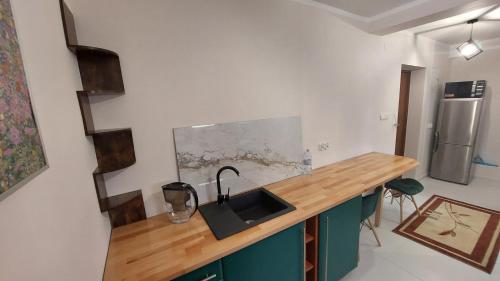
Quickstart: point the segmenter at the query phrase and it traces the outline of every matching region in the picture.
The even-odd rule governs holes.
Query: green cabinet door
[[[301,223],[294,226],[232,254],[222,259],[224,279],[226,281],[304,281],[304,224]]]
[[[361,211],[361,196],[352,199],[321,214],[319,220],[319,253],[318,276],[319,281],[334,281],[339,280],[352,270],[357,267],[358,261],[359,234]]]
[[[219,261],[214,262],[203,267],[193,271],[187,274],[173,280],[174,281],[223,281],[222,266],[221,260],[217,260]]]

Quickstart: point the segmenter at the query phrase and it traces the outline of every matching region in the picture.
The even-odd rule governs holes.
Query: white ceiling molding
[[[364,0],[312,0],[318,2],[330,7],[334,7],[347,12],[356,17],[361,17],[364,22],[372,21],[382,17],[412,8],[430,0],[372,0],[368,1]]]
[[[440,30],[447,26],[452,27],[458,25],[465,25],[462,27],[466,27],[466,23],[468,20],[477,18],[482,15],[489,10],[497,5],[494,5],[474,10],[455,16],[447,18],[426,24],[415,27],[408,30],[418,35],[423,34],[429,33],[435,31]]]
[[[481,44],[488,41],[487,45],[492,43],[489,41],[500,37],[500,4],[498,4],[471,11],[455,16],[416,27],[408,30],[409,31],[417,35],[426,37],[435,40],[453,47],[455,47],[469,39],[470,33],[472,26],[465,23],[468,21],[474,19],[480,20],[474,24],[474,28],[473,39]]]
[[[292,1],[300,3],[306,5],[318,8],[332,13],[345,19],[348,19],[361,22],[368,23],[368,18],[351,13],[341,9],[312,0],[290,0]]]
[[[365,17],[340,9],[339,8],[312,0],[291,0],[293,1],[323,9],[336,15],[345,21],[358,28],[367,32],[380,35],[388,34],[411,28],[450,17],[462,14],[468,11],[479,9],[500,3],[500,0],[479,0],[475,1],[471,0],[415,0],[406,4],[400,5],[371,17]],[[357,2],[361,5],[367,2],[361,0],[351,0]]]
[[[411,2],[397,7],[384,12],[376,15],[369,18],[369,22],[373,22],[388,17],[393,16],[397,14],[405,12],[411,9],[417,8],[422,5],[427,3],[428,2],[433,0],[416,0]]]
[[[500,8],[498,8],[488,13],[481,18],[488,20],[489,19],[500,19]]]

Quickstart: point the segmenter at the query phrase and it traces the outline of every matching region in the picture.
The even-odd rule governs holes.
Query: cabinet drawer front
[[[224,281],[304,281],[304,224],[301,223],[265,239],[226,257],[223,258],[223,263]]]
[[[320,213],[319,236],[319,266],[318,276],[320,281],[334,281],[339,280],[352,270],[357,267],[358,259],[359,235],[359,230],[361,214],[361,196],[359,196],[321,214]]]
[[[196,270],[178,278],[177,278],[172,281],[222,281],[223,279],[222,269],[222,265],[220,260],[217,261]]]

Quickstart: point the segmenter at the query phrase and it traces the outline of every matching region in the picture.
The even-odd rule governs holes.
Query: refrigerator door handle
[[[439,131],[437,131],[435,132],[434,141],[434,152],[437,152],[439,145]]]

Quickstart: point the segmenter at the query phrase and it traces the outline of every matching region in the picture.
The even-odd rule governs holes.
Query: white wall
[[[499,92],[500,90],[500,48],[494,49],[487,49],[484,53],[469,61],[459,57],[451,59],[451,68],[449,80],[454,81],[483,80],[487,80],[486,99],[486,106],[484,109],[478,141],[478,153],[488,162],[492,162],[496,164],[500,164],[500,127],[497,125],[500,124],[500,100]],[[490,168],[476,165],[475,176],[484,177],[500,180],[500,168]]]
[[[314,166],[320,166],[372,150],[392,153],[394,149],[395,131],[391,120],[379,121],[379,112],[397,113],[401,63],[425,67],[426,71],[422,102],[424,107],[433,103],[432,99],[447,68],[447,60],[440,54],[442,46],[428,39],[417,39],[405,32],[383,37],[366,34],[344,23],[327,12],[285,0],[186,0],[182,1],[166,0],[134,1],[130,0],[67,0],[76,17],[79,38],[82,43],[111,49],[120,53],[127,95],[116,98],[104,98],[93,106],[94,120],[99,128],[132,127],[138,164],[108,176],[108,191],[112,195],[142,187],[149,216],[163,211],[160,185],[177,180],[172,128],[195,124],[255,119],[295,115],[303,116],[305,145],[313,149]],[[11,0],[34,106],[49,162],[50,168],[0,203],[0,280],[99,280],[102,274],[110,231],[108,219],[100,214],[91,175],[96,164],[92,143],[83,136],[82,122],[74,91],[81,88],[75,58],[65,47],[59,10],[58,1]],[[319,153],[316,149],[317,143],[323,141],[331,142],[331,151]]]
[[[50,281],[80,280],[85,281],[101,279],[110,231],[109,220],[100,213],[91,174],[96,164],[92,145],[84,135],[82,122],[74,90],[81,88],[75,57],[65,47],[58,1],[11,0],[15,21],[33,104],[46,151],[50,168],[5,199],[0,204],[0,280],[13,281],[52,280]]]
[[[125,96],[111,99],[103,98],[93,105],[94,120],[97,128],[132,127],[137,159],[134,166],[107,176],[108,194],[116,194],[142,187],[148,216],[163,212],[163,199],[160,192],[160,185],[177,180],[177,172],[172,133],[172,128],[190,125],[296,115],[302,115],[305,144],[312,149],[314,166],[320,166],[373,150],[390,153],[394,152],[395,130],[392,120],[379,121],[379,112],[397,114],[401,64],[426,67],[425,107],[447,71],[447,48],[425,38],[417,38],[406,32],[383,37],[367,34],[341,21],[328,12],[287,0],[183,0],[151,0],[147,1],[113,0],[104,2],[96,0],[67,0],[75,15],[79,40],[84,44],[97,46],[117,51],[120,55],[126,92]],[[323,141],[331,142],[331,151],[317,152],[317,144]]]

